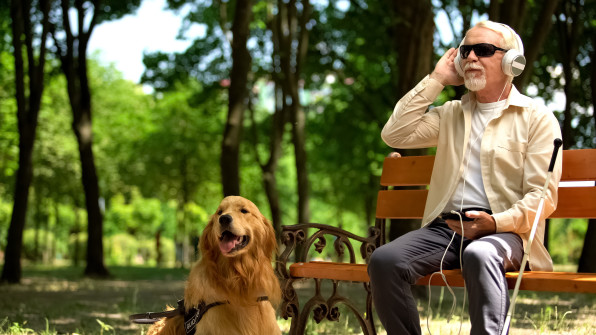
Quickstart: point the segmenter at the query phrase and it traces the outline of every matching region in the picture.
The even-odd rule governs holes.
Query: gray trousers
[[[420,321],[415,300],[410,287],[421,277],[439,271],[441,259],[454,233],[440,218],[428,226],[408,233],[376,249],[370,258],[368,269],[372,290],[374,304],[378,315],[388,335],[421,334]],[[474,240],[464,238],[463,265],[462,273],[469,293],[469,312],[471,323],[471,334],[501,334],[509,305],[508,287],[504,276],[505,272],[518,270],[523,256],[523,243],[518,235],[511,233],[498,233]],[[443,269],[455,269],[460,268],[459,258],[461,241],[461,237],[457,234],[443,261]]]

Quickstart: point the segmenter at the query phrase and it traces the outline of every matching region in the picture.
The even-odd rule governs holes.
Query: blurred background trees
[[[111,65],[100,64],[84,47],[94,26],[135,11],[142,1],[116,1],[0,0],[0,259],[4,260],[3,279],[18,282],[20,261],[97,265],[89,274],[103,274],[102,264],[188,265],[195,259],[198,237],[223,195],[239,194],[252,199],[280,230],[280,225],[309,221],[336,225],[363,235],[374,219],[374,205],[383,158],[390,150],[378,136],[397,100],[428,73],[445,50],[458,45],[466,30],[478,20],[488,18],[509,24],[520,33],[525,43],[528,69],[515,83],[521,91],[540,98],[557,114],[564,132],[565,148],[596,148],[594,106],[596,73],[590,60],[595,56],[596,4],[577,0],[525,1],[401,1],[379,0],[199,1],[168,0],[169,10],[186,12],[180,35],[200,24],[206,32],[195,39],[187,50],[177,53],[150,52],[144,55],[145,72],[140,83],[128,81]],[[19,77],[37,71],[44,88],[31,147],[31,192],[19,179],[19,172],[27,166],[22,160],[25,130],[19,120]],[[596,264],[594,223],[579,222],[563,233],[555,221],[551,236],[579,241],[571,253],[552,242],[551,252],[559,264],[582,258],[585,271]],[[44,17],[51,25],[53,38],[46,37],[48,52],[26,53],[26,46],[13,43],[21,33],[13,27],[19,17],[10,11],[11,3],[29,6],[27,23],[36,38],[33,49],[42,46]],[[460,96],[465,90],[451,87],[444,90],[436,104]],[[88,241],[103,242],[101,251],[94,261],[89,259]],[[70,10],[73,14],[69,25],[62,14]],[[402,154],[428,154],[425,149]],[[19,62],[23,54],[34,58]],[[22,82],[31,85],[37,82],[27,79]],[[24,94],[39,92],[30,88]]]

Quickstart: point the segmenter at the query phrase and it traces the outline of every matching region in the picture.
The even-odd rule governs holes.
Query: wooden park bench
[[[333,226],[320,224],[300,224],[282,227],[282,243],[285,247],[280,257],[277,270],[282,282],[283,301],[281,313],[284,318],[292,318],[290,334],[303,334],[311,312],[317,324],[324,319],[338,321],[340,303],[352,311],[358,320],[364,334],[376,334],[373,320],[371,291],[367,269],[368,258],[376,248],[386,242],[386,221],[390,219],[421,219],[428,191],[423,187],[429,184],[435,156],[387,157],[384,162],[377,201],[375,225],[369,228],[369,236],[363,237]],[[591,181],[591,186],[572,184],[559,187],[558,209],[548,218],[596,218],[596,149],[563,150],[563,168],[561,182]],[[525,271],[522,278],[520,290],[587,293],[596,293],[596,273],[553,272]],[[340,282],[362,282],[366,306],[359,309],[353,299],[340,295],[338,288]],[[314,261],[309,259],[309,255],[323,250],[327,243],[327,238],[331,238],[338,257],[347,257],[347,263]],[[306,280],[314,280],[314,295],[301,307],[294,283]],[[459,270],[444,270],[449,286],[461,287],[465,284]],[[322,280],[331,281],[332,292],[330,297],[324,298],[321,291]],[[508,272],[506,276],[510,289],[514,288],[518,272]],[[364,263],[357,263],[356,251],[352,241],[360,245],[359,254]],[[441,277],[434,276],[430,285],[445,285]],[[417,281],[417,285],[428,285],[430,275]]]

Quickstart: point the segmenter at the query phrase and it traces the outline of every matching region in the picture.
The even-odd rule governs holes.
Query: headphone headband
[[[523,43],[520,36],[509,26],[503,23],[499,23],[499,24],[507,29],[511,34],[514,37],[515,41],[517,47],[516,48],[523,56],[524,52],[524,48]]]

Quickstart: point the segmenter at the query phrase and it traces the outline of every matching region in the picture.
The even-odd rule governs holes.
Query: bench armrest
[[[288,278],[287,266],[288,262],[306,262],[310,251],[313,246],[315,251],[321,254],[327,245],[327,238],[330,237],[334,239],[333,243],[336,256],[340,259],[345,255],[347,249],[348,263],[357,263],[355,250],[353,242],[360,243],[360,256],[367,262],[373,252],[379,245],[380,230],[373,226],[369,227],[369,237],[360,236],[340,228],[324,224],[309,223],[307,224],[302,224],[283,226],[281,236],[281,243],[285,247],[278,260],[278,271],[282,277]],[[309,237],[308,233],[314,229],[314,231]],[[294,258],[290,260],[291,254],[294,254]]]

